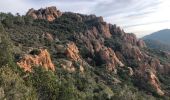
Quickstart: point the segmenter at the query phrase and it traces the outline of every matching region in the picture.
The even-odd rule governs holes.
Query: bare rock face
[[[140,39],[137,41],[137,45],[141,48],[147,47],[146,46],[146,45],[144,41]]]
[[[127,34],[126,33],[123,37],[123,39],[124,41],[133,45],[136,45],[137,41],[137,38],[135,34],[131,33]]]
[[[64,45],[60,44],[56,45],[56,50],[57,54],[63,54],[64,55],[71,60],[77,62],[82,60],[80,56],[78,48],[75,44],[74,42],[68,42],[70,43],[62,44]]]
[[[93,28],[84,33],[77,34],[75,35],[79,42],[84,44],[85,46],[91,54],[94,54],[94,52],[99,51],[102,46],[103,42],[102,44],[103,40],[99,39],[96,38],[99,38],[99,33],[98,35],[99,32],[96,27],[93,27]]]
[[[104,49],[103,47],[99,53],[101,58],[104,62],[106,65],[108,71],[113,71],[117,68],[115,67],[118,66],[123,67],[124,65],[117,57],[113,50],[110,48],[104,47]]]
[[[79,51],[77,47],[74,43],[75,42],[71,42],[67,44],[67,47],[65,52],[67,57],[73,60],[74,61],[80,61],[81,59],[79,55]]]
[[[50,70],[55,71],[55,68],[53,63],[52,63],[50,55],[46,49],[40,49],[38,54],[26,54],[18,63],[17,61],[18,66],[24,69],[24,71],[28,72],[26,71],[30,72],[32,71],[32,67],[37,66],[41,66],[48,70]]]
[[[60,64],[62,68],[69,72],[74,72],[78,70],[81,72],[84,72],[84,66],[83,68],[84,64],[82,58],[80,56],[78,48],[75,44],[74,42],[70,42],[68,43],[64,44],[66,45],[63,45],[59,44],[61,45],[56,45],[56,52],[59,54],[61,54],[67,57],[69,60],[67,60],[63,59],[59,60],[59,64]],[[76,65],[78,66],[75,66],[75,63],[80,63]]]
[[[35,19],[45,19],[49,21],[53,21],[54,20],[62,15],[62,11],[61,13],[58,9],[57,11],[57,8],[52,6],[53,7],[47,7],[46,9],[42,9],[42,8],[38,10],[34,10],[33,8],[28,11],[26,15],[29,16],[33,17]]]
[[[98,31],[99,29],[99,32],[103,34],[105,38],[110,38],[111,36],[109,23],[108,25],[106,22],[101,22],[103,23],[99,24]]]
[[[155,74],[151,71],[148,71],[148,76],[149,82],[154,89],[156,90],[157,94],[162,95],[164,95],[164,93],[161,89],[160,84],[159,86],[159,81]]]
[[[146,47],[146,45],[144,41],[140,39],[137,39],[136,35],[132,33],[127,33],[129,34],[124,34],[123,36],[123,40],[127,43],[129,43],[135,46],[139,46],[137,47],[142,48]]]
[[[144,57],[143,53],[140,51],[139,47],[135,46],[131,45],[133,44],[127,43],[123,46],[123,50],[122,48],[123,52],[124,50],[123,54],[130,58],[136,59],[137,61],[141,61]]]
[[[157,70],[153,67],[153,63],[157,64],[153,61],[151,61],[151,64],[150,64],[146,62],[144,63],[146,64],[142,63],[141,63],[139,68],[141,68],[135,71],[138,71],[138,75],[139,73],[141,74],[139,76],[143,79],[145,79],[146,83],[143,84],[148,85],[153,88],[153,89],[157,94],[161,96],[165,94],[162,89],[160,85],[159,78],[158,80],[157,74]]]

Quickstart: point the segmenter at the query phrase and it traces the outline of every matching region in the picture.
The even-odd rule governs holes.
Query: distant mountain
[[[147,46],[154,49],[165,51],[170,51],[170,46],[166,44],[156,40],[147,39],[145,40],[144,40]]]
[[[160,41],[162,43],[170,45],[170,38],[169,40],[170,34],[170,29],[163,29],[165,30],[161,30],[157,32],[152,33],[151,35],[148,35],[142,38],[145,40],[153,40]]]

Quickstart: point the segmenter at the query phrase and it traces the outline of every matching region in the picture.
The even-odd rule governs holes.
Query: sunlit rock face
[[[70,43],[62,44],[57,44],[56,46],[56,50],[57,54],[61,54],[66,58],[67,58],[67,60],[65,59],[58,59],[59,65],[64,69],[69,72],[73,72],[77,71],[84,72],[84,68],[83,59],[82,60],[80,53],[79,55],[79,50],[75,43],[73,42],[68,42]]]
[[[161,88],[160,85],[159,80],[155,74],[153,73],[155,72],[149,71],[147,72],[148,76],[149,82],[154,89],[156,90],[157,94],[162,95],[164,95],[164,93]]]
[[[45,19],[49,21],[53,21],[54,20],[62,15],[62,11],[61,13],[57,8],[52,6],[53,7],[48,7],[44,9],[42,8],[38,10],[34,10],[33,8],[28,11],[26,15],[29,16],[33,17],[35,19]]]
[[[65,52],[67,57],[73,60],[74,61],[80,61],[81,59],[79,55],[79,51],[76,45],[72,42],[71,42],[67,44],[67,47]]]
[[[17,61],[18,66],[24,69],[24,71],[29,72],[31,72],[33,67],[37,66],[41,66],[48,70],[56,71],[55,70],[55,68],[53,63],[52,63],[50,55],[46,49],[40,49],[38,52],[38,54],[27,54],[23,57],[22,58],[18,63]]]

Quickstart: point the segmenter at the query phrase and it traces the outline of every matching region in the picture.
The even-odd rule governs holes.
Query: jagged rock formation
[[[110,38],[111,36],[109,23],[108,25],[106,22],[101,22],[103,23],[99,24],[98,28],[99,32],[100,32],[105,36],[103,37]]]
[[[67,44],[66,51],[65,52],[67,57],[71,59],[72,59],[72,60],[77,62],[81,60],[80,56],[79,55],[79,51],[76,45],[72,42],[71,42]]]
[[[54,64],[52,63],[50,55],[46,49],[40,49],[38,52],[38,54],[26,54],[18,63],[17,61],[18,66],[19,66],[24,69],[24,71],[28,72],[26,71],[30,72],[32,71],[32,67],[39,66],[41,66],[48,70],[50,70],[54,71],[55,69]]]
[[[107,48],[105,47],[104,49],[103,47],[99,53],[100,56],[102,60],[102,62],[103,60],[106,65],[107,70],[110,71],[114,71],[116,68],[116,66],[120,67],[118,66],[122,67],[125,65],[117,58],[115,53],[114,52],[111,48]]]
[[[135,45],[141,48],[147,47],[146,46],[146,45],[144,41],[140,39],[138,40],[135,34],[131,33],[129,34],[125,34],[123,35],[123,39],[124,41],[129,43],[133,45]]]
[[[38,10],[34,10],[33,8],[28,11],[26,15],[29,16],[33,17],[35,19],[45,19],[49,21],[53,21],[54,20],[62,15],[62,11],[61,13],[58,9],[57,11],[57,8],[52,6],[53,7],[48,7],[44,9],[42,8]]]
[[[66,57],[70,60],[59,59],[59,63],[62,67],[64,69],[68,71],[69,72],[75,72],[77,70],[81,71],[79,72],[84,72],[84,67],[83,67],[84,65],[83,60],[80,55],[79,52],[78,48],[77,47],[74,42],[70,42],[68,43],[64,44],[66,45],[62,45],[60,44],[56,45],[56,50],[57,54],[61,54],[66,56],[64,57]],[[75,66],[75,63],[79,63],[79,65],[77,66]],[[77,69],[78,68],[80,69]]]

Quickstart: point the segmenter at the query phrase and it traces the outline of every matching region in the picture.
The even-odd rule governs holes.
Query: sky
[[[170,12],[169,14],[170,8],[170,0],[1,0],[0,3],[0,12],[10,12],[14,14],[19,13],[23,15],[24,14],[28,11],[28,9],[32,8],[36,9],[43,8],[50,6],[55,6],[60,10],[63,12],[67,12],[68,11],[85,14],[94,14],[98,16],[103,16],[104,20],[109,23],[113,24],[117,24],[117,26],[119,26],[127,32],[130,33],[134,33],[140,38],[143,36],[150,34],[153,32],[164,29],[170,29]]]

